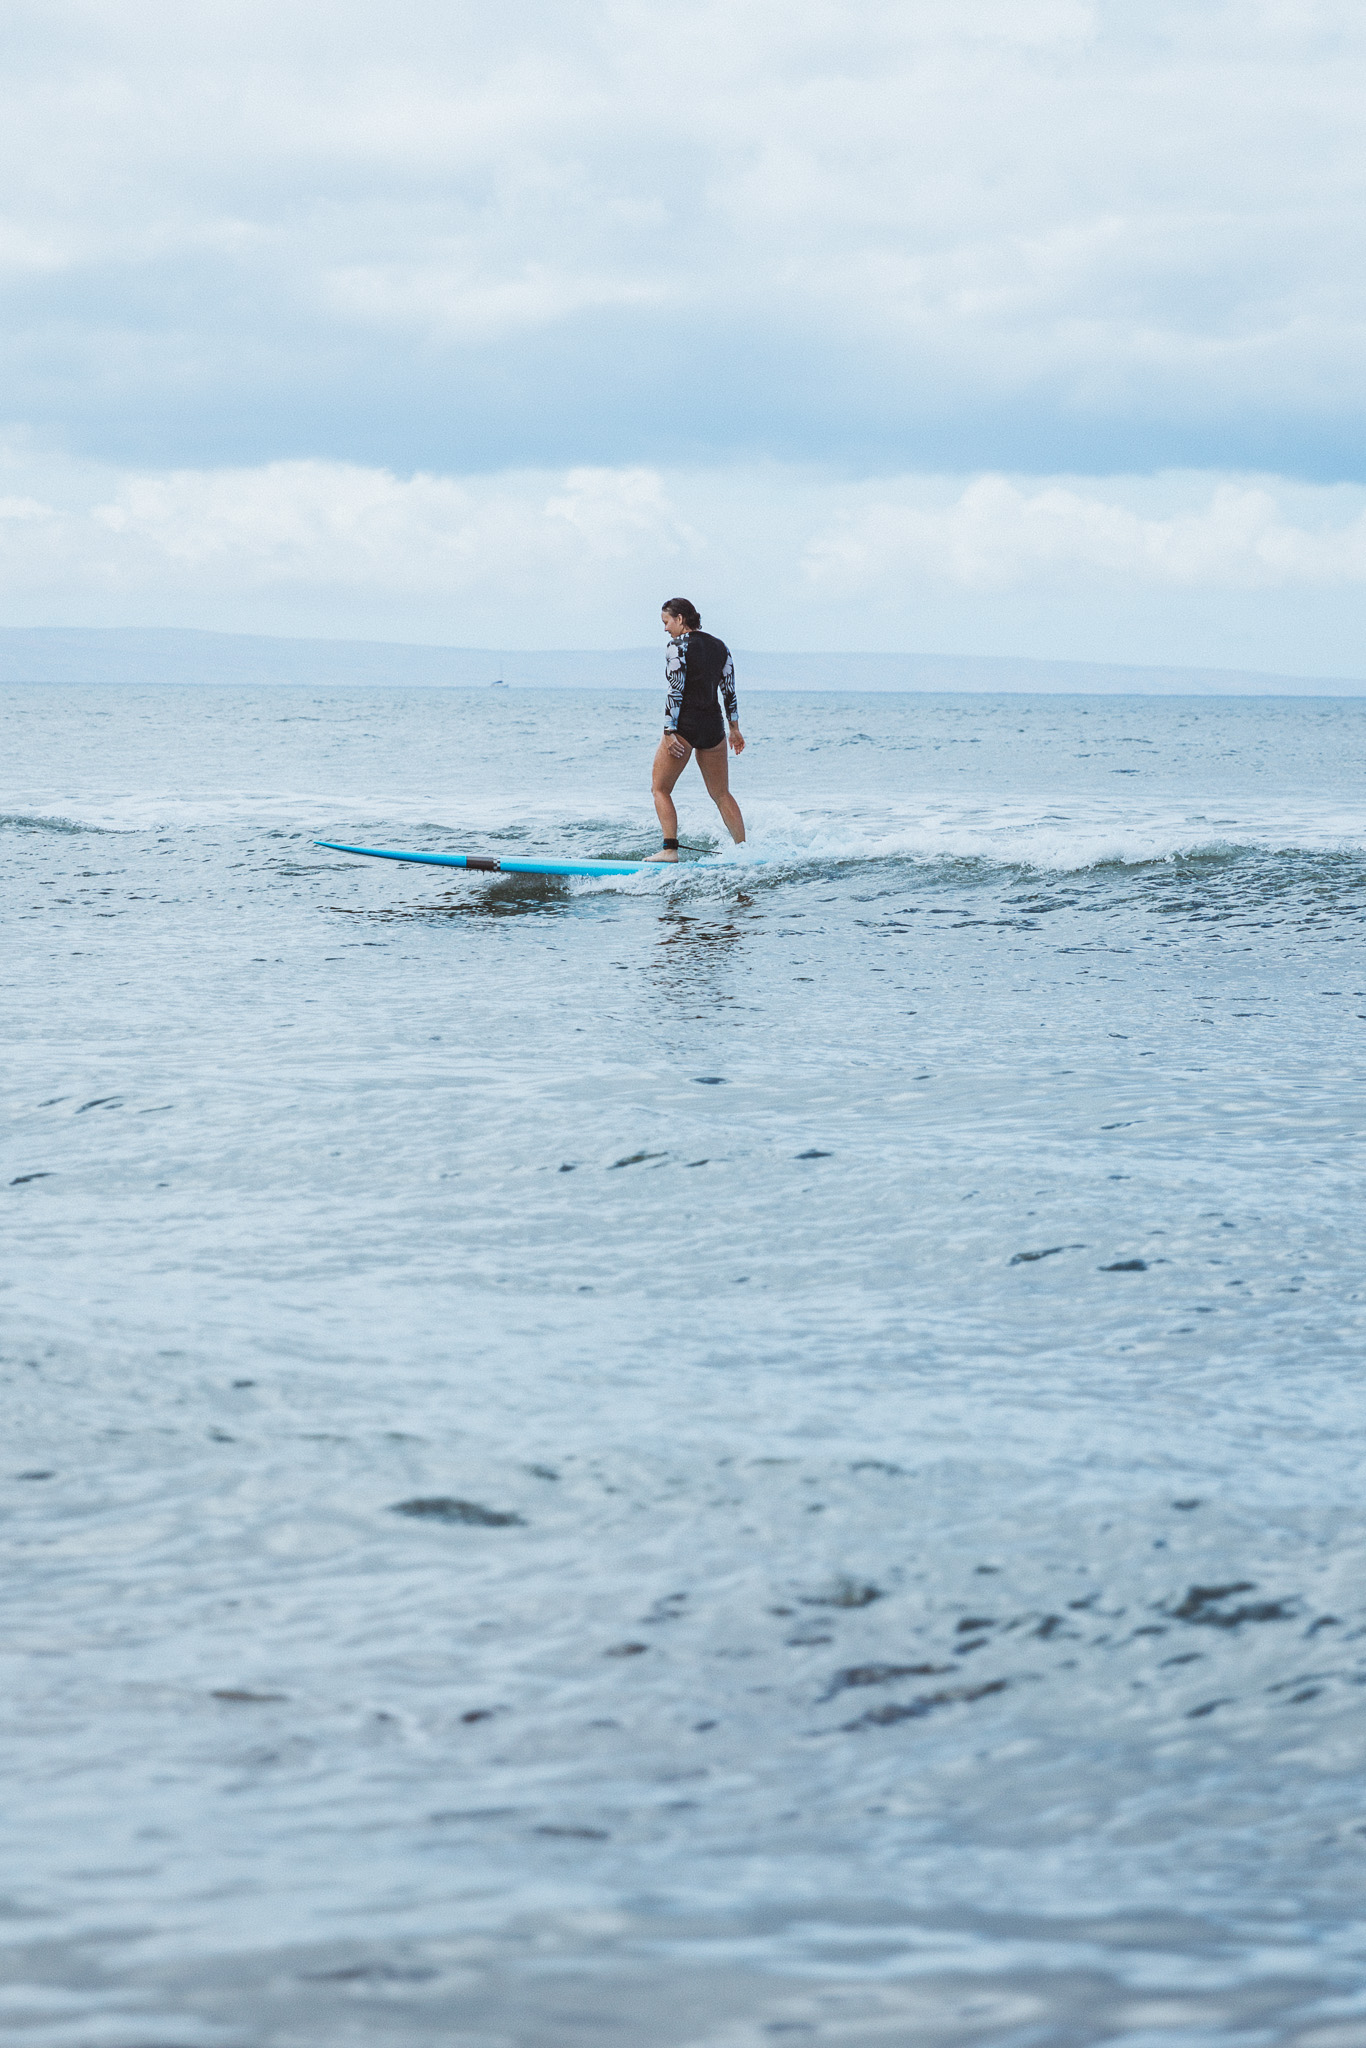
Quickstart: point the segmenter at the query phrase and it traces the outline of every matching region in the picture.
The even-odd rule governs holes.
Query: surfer
[[[678,822],[672,792],[694,750],[709,795],[714,801],[734,842],[745,842],[743,814],[729,790],[727,745],[739,756],[746,744],[739,725],[733,662],[729,649],[720,639],[701,631],[700,613],[688,599],[676,598],[665,601],[660,617],[671,641],[666,660],[667,690],[664,733],[653,764],[652,794],[664,838],[664,850],[650,859],[662,862],[678,861]],[[718,700],[718,690],[726,708],[724,720]]]

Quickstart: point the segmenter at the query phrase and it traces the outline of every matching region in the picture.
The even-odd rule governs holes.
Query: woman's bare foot
[[[666,849],[652,856],[648,856],[645,864],[666,863],[678,863],[679,855],[677,849]]]

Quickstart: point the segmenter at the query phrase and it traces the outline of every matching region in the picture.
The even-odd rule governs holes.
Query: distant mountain
[[[649,648],[515,652],[382,642],[283,638],[174,629],[72,629],[0,628],[0,682],[207,686],[219,685],[368,686],[486,688],[500,682],[514,688],[661,689],[664,643]],[[1366,693],[1365,679],[1287,677],[1246,671],[1144,667],[1002,658],[880,653],[772,653],[735,651],[741,688],[972,693],[1355,696]]]

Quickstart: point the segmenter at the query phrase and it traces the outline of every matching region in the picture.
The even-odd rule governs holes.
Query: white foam
[[[1267,805],[1194,813],[1183,806],[1153,806],[1141,809],[1058,803],[964,802],[956,799],[920,804],[904,811],[792,809],[769,804],[754,806],[748,845],[708,851],[706,874],[730,873],[761,865],[773,871],[855,863],[907,862],[921,868],[953,861],[1068,875],[1107,865],[1134,867],[1159,862],[1247,854],[1366,855],[1366,830],[1359,819],[1346,814]],[[686,856],[680,866],[660,869],[664,876],[702,878]]]
[[[1201,809],[1180,797],[1101,799],[1063,792],[1024,797],[955,790],[898,799],[826,793],[819,803],[794,804],[770,797],[746,797],[749,845],[729,847],[713,816],[688,819],[683,837],[728,867],[867,861],[968,861],[1071,873],[1105,864],[1132,865],[1248,850],[1269,853],[1366,854],[1366,827],[1360,813],[1301,799],[1266,801],[1240,797]],[[75,797],[65,792],[26,793],[0,820],[9,829],[115,833],[180,832],[243,826],[311,838],[335,837],[424,851],[481,851],[629,857],[654,841],[654,827],[636,791],[542,792],[528,798],[485,794],[452,802],[451,792],[434,785],[414,791],[127,790]]]

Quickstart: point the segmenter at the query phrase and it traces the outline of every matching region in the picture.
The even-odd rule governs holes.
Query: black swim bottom
[[[714,705],[709,712],[691,715],[686,707],[680,714],[677,729],[679,735],[693,748],[700,751],[710,750],[725,743],[726,736],[725,722],[719,707]]]

